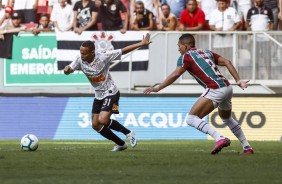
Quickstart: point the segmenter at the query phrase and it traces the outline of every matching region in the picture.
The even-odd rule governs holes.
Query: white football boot
[[[130,133],[126,135],[126,136],[129,141],[131,145],[131,147],[134,147],[132,148],[136,147],[137,143],[137,139],[135,137],[135,133],[136,132],[132,131]]]
[[[114,152],[118,151],[122,151],[126,149],[127,149],[127,145],[125,142],[125,144],[121,146],[119,145],[115,145],[111,151],[115,151]]]

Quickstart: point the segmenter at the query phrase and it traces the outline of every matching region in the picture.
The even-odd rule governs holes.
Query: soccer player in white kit
[[[81,70],[86,76],[91,84],[94,88],[95,94],[95,98],[93,103],[92,112],[92,128],[95,130],[108,140],[112,140],[116,145],[113,147],[112,151],[121,151],[127,149],[127,144],[121,139],[111,131],[111,129],[123,133],[127,137],[130,142],[132,147],[136,147],[137,143],[134,132],[129,130],[117,121],[109,118],[114,113],[118,113],[118,103],[120,95],[119,91],[110,74],[109,69],[111,61],[120,60],[122,55],[130,52],[136,49],[151,44],[150,35],[148,32],[141,42],[134,44],[128,46],[121,49],[105,51],[95,52],[95,44],[91,41],[87,41],[83,42],[80,48],[80,55],[69,65],[64,68],[64,73],[67,75],[77,70]]]

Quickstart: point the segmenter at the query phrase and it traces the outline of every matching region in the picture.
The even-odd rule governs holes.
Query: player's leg
[[[189,113],[187,121],[187,124],[193,127],[206,134],[208,134],[212,137],[217,141],[224,138],[224,137],[219,134],[215,129],[202,119],[204,117],[214,110],[214,105],[212,101],[211,100],[201,96],[195,103],[192,107]]]
[[[225,100],[219,105],[218,110],[219,115],[223,122],[229,127],[232,132],[238,139],[241,143],[243,147],[243,153],[252,154],[253,154],[253,150],[248,142],[240,125],[236,120],[232,118],[231,114],[232,110],[232,105],[231,101],[232,95],[232,90],[231,92],[227,99]]]
[[[102,108],[101,107],[100,122],[101,122],[111,129],[122,133],[126,136],[130,143],[132,147],[135,147],[137,144],[137,140],[135,136],[135,132],[130,130],[125,127],[120,123],[116,120],[112,119],[110,119],[110,116],[108,117],[107,113],[105,115],[105,117],[102,113],[104,112],[110,112],[116,114],[120,113],[119,112],[119,101],[120,93],[118,92],[117,94],[110,96],[106,97],[104,100],[104,102]],[[105,122],[108,121],[107,123]]]
[[[100,122],[101,118],[100,119],[101,114],[103,114],[102,116],[109,119],[109,118],[111,114],[109,111],[107,116],[102,112],[100,112],[102,107],[103,101],[104,100],[99,100],[95,99],[93,103],[92,112],[92,128],[102,135],[104,137],[109,140],[111,140],[116,143],[117,146],[114,147],[113,151],[121,151],[127,148],[127,146],[125,142],[117,136],[105,125],[104,121]]]
[[[125,142],[117,136],[106,126],[99,122],[99,114],[94,114],[93,112],[92,117],[92,128],[97,131],[101,135],[107,139],[112,141],[116,143],[119,147],[112,151],[121,151],[127,148],[127,146]]]
[[[130,132],[130,131],[116,120],[112,119],[110,119],[110,117],[112,113],[117,114],[119,114],[119,101],[120,93],[118,92],[117,94],[110,96],[106,97],[101,108],[101,111],[103,114],[100,115],[100,122],[101,122],[109,128],[122,133],[125,135],[129,134]],[[105,112],[110,112],[110,115],[109,113],[103,113]]]
[[[137,140],[135,136],[135,132],[129,130],[117,121],[113,119],[110,119],[107,126],[109,127],[107,128],[109,128],[122,133],[126,136],[130,143],[132,147],[136,147],[137,143]]]
[[[204,133],[208,134],[215,139],[216,143],[214,148],[212,150],[211,154],[217,154],[221,149],[230,145],[230,141],[229,139],[224,137],[211,126],[206,122],[201,119],[204,117],[214,110],[218,105],[224,98],[225,94],[225,88],[221,89],[206,89],[206,90],[193,106],[189,113],[187,121],[188,125],[192,126],[201,131]]]

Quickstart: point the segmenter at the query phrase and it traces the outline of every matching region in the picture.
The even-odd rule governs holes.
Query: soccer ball
[[[24,150],[30,151],[34,151],[38,148],[39,144],[39,140],[38,139],[35,135],[31,134],[26,134],[26,135],[22,137],[21,142],[21,148]]]

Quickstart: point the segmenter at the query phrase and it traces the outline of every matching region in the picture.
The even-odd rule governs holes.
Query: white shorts
[[[211,100],[213,102],[214,106],[214,108],[218,108],[217,107],[222,110],[231,110],[232,108],[232,103],[231,101],[233,93],[233,89],[231,85],[230,86],[224,87],[218,89],[214,89],[206,88],[206,89],[202,94],[201,96]]]

